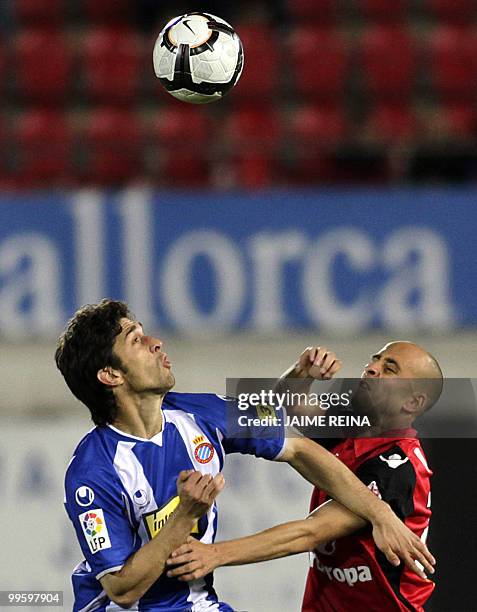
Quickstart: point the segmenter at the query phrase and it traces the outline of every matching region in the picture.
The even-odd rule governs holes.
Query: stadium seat
[[[476,90],[477,74],[477,36],[473,30],[454,27],[439,27],[432,33],[429,42],[429,65],[432,82],[437,93],[442,99],[469,100],[474,99]]]
[[[143,165],[141,157],[142,133],[141,125],[135,114],[115,109],[100,109],[89,113],[81,135],[81,142],[85,163],[80,176],[90,184],[107,186],[111,187],[124,185],[141,177],[143,170]]]
[[[477,6],[475,0],[426,0],[428,12],[436,17],[438,21],[444,24],[466,25],[472,22],[476,15]]]
[[[359,5],[360,9],[364,17],[372,21],[384,23],[394,22],[402,20],[409,7],[409,0],[360,0]]]
[[[84,94],[93,101],[106,104],[125,104],[134,102],[139,92],[145,61],[141,37],[133,31],[121,29],[112,29],[106,28],[92,30],[86,34],[81,55],[83,64],[82,68],[83,86]]]
[[[133,8],[134,4],[129,0],[80,0],[83,16],[89,21],[95,23],[108,25],[120,23],[125,24],[131,24],[133,21]]]
[[[477,112],[472,103],[451,102],[453,103],[441,104],[426,113],[426,136],[429,141],[473,141],[477,132]]]
[[[282,171],[289,183],[299,185],[311,185],[326,182],[330,174],[330,160],[335,147],[345,142],[349,129],[347,118],[343,108],[339,106],[305,105],[290,112],[286,125],[287,156],[284,162]]]
[[[295,28],[291,35],[289,42],[290,57],[289,66],[290,73],[294,75],[296,91],[301,96],[309,100],[330,100],[343,98],[348,69],[348,56],[346,42],[338,32],[307,27],[305,28]]]
[[[60,25],[64,22],[65,14],[65,10],[67,3],[63,0],[14,0],[14,10],[17,21],[22,25],[33,26],[37,26],[56,27]]]
[[[346,138],[348,131],[348,123],[343,108],[338,106],[324,106],[308,105],[292,111],[288,127],[289,137],[296,142],[297,146],[307,151],[311,147],[316,148],[320,148],[332,146],[342,142]]]
[[[363,33],[361,41],[361,59],[362,79],[366,83],[368,91],[376,98],[386,98],[390,97],[407,99],[411,96],[415,82],[417,67],[417,52],[413,38],[406,30],[400,27],[389,27],[377,26],[370,28]]]
[[[210,178],[210,161],[211,129],[209,117],[203,110],[183,104],[174,105],[157,112],[152,131],[152,172],[157,182],[163,185],[174,187],[204,187],[208,185]]]
[[[370,110],[365,122],[364,134],[374,142],[380,144],[393,145],[408,144],[413,141],[418,137],[420,128],[419,118],[412,107],[404,104],[381,104]]]
[[[272,29],[260,24],[246,25],[238,24],[236,30],[241,39],[244,49],[246,68],[232,94],[235,101],[247,99],[265,101],[273,98],[277,89],[279,70],[279,42]],[[247,61],[247,58],[257,58],[256,61]]]
[[[300,23],[309,23],[311,22],[322,25],[326,24],[331,25],[335,23],[337,4],[335,0],[287,0],[287,9],[289,17],[294,21]]]
[[[49,188],[68,185],[71,180],[72,172],[73,145],[72,135],[67,122],[63,113],[41,110],[33,110],[20,115],[17,119],[13,134],[16,147],[15,182],[20,188]]]
[[[67,96],[72,75],[72,55],[64,35],[58,31],[54,31],[35,29],[30,30],[26,29],[20,32],[14,40],[14,72],[16,80],[16,89],[19,95],[30,103],[49,104],[62,104]]]
[[[248,188],[261,188],[273,184],[277,166],[278,146],[281,129],[281,123],[277,115],[268,108],[264,109],[253,107],[248,108],[244,107],[230,114],[226,122],[224,132],[224,139],[228,148],[228,157],[231,164],[231,171],[234,176],[234,185]]]

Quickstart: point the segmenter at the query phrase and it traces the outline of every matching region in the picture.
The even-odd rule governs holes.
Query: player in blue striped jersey
[[[170,363],[159,339],[147,335],[123,302],[104,300],[98,304],[86,306],[77,312],[58,341],[56,362],[70,389],[90,410],[96,426],[79,444],[68,467],[65,482],[65,507],[76,531],[85,559],[74,571],[72,579],[75,597],[74,612],[101,611],[127,609],[169,612],[231,611],[230,606],[219,601],[213,587],[212,574],[188,584],[166,576],[164,569],[167,558],[190,533],[205,543],[214,542],[217,526],[217,508],[214,500],[222,486],[221,470],[227,453],[238,452],[290,463],[302,476],[359,515],[373,523],[376,542],[391,562],[398,563],[400,557],[407,561],[429,554],[422,542],[337,459],[317,444],[304,438],[286,438],[282,426],[268,427],[266,432],[252,431],[248,437],[236,437],[228,430],[227,401],[212,394],[182,394],[170,392],[175,382]],[[327,363],[325,370],[331,376],[339,364]]]

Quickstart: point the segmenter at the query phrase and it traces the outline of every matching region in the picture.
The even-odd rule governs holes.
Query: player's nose
[[[375,378],[380,375],[379,365],[376,363],[368,363],[364,369],[364,376],[367,378]]]
[[[161,349],[163,344],[161,340],[157,338],[151,337],[150,348],[151,352],[155,353],[156,352],[160,352]]]
[[[371,364],[365,367],[365,376],[368,377],[379,377],[380,373],[379,368],[375,364]]]

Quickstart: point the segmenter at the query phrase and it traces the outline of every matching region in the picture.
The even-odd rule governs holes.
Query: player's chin
[[[169,391],[174,387],[176,380],[175,382],[175,377],[170,369],[166,369],[164,373],[164,378],[165,378],[164,382],[164,386],[167,391]]]

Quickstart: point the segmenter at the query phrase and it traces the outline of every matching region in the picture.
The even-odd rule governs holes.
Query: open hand
[[[425,579],[428,577],[416,562],[423,566],[428,573],[433,574],[434,570],[435,559],[429,551],[425,543],[415,534],[391,511],[387,515],[385,520],[379,523],[373,524],[373,536],[376,546],[383,552],[387,559],[392,565],[397,566],[400,564],[400,559],[402,559],[408,568],[421,577]]]
[[[211,572],[218,567],[219,563],[218,555],[214,544],[204,544],[194,538],[189,536],[186,542],[174,551],[166,562],[166,566],[172,568],[167,571],[167,577],[175,577],[182,581],[191,581],[201,578]]]

